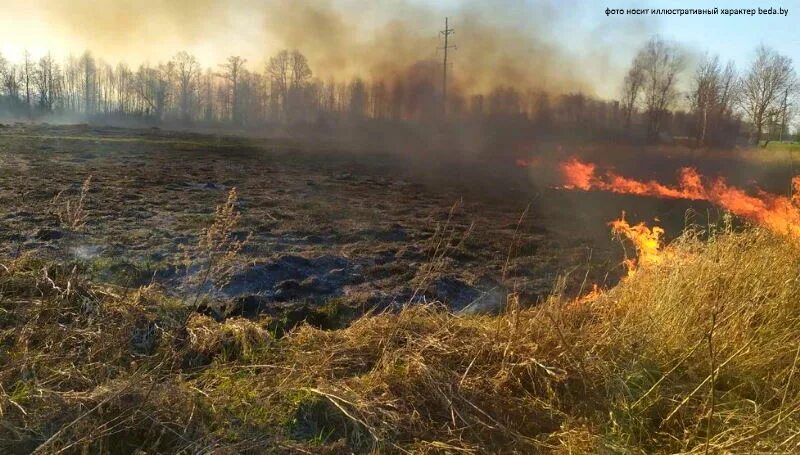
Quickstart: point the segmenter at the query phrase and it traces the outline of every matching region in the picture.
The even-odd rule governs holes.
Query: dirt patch
[[[316,300],[342,294],[344,285],[359,283],[362,279],[358,271],[362,267],[356,267],[354,263],[346,258],[327,255],[309,259],[294,255],[284,255],[273,261],[267,263],[252,265],[248,269],[233,276],[230,282],[223,290],[226,295],[235,296],[250,294],[258,294],[276,301],[286,301],[306,299]]]

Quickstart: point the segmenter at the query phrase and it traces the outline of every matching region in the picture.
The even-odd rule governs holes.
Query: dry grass
[[[417,297],[425,291],[447,266],[448,259],[450,254],[462,248],[465,242],[471,233],[474,225],[472,224],[460,230],[454,221],[454,217],[464,203],[459,200],[450,207],[447,217],[443,222],[436,222],[434,232],[427,241],[424,249],[429,257],[428,261],[422,263],[411,282],[414,290],[410,301],[415,302]]]
[[[578,303],[555,296],[544,304],[528,309],[513,308],[501,316],[456,317],[434,305],[408,307],[398,313],[367,316],[343,330],[325,331],[303,326],[278,340],[268,333],[266,320],[229,319],[221,324],[196,313],[187,318],[187,310],[151,287],[125,297],[106,287],[83,282],[78,271],[23,260],[0,267],[0,302],[3,356],[0,362],[0,445],[2,453],[26,453],[40,446],[40,452],[130,453],[136,450],[164,453],[457,453],[794,453],[800,448],[800,381],[798,375],[800,320],[800,248],[767,232],[753,230],[743,233],[723,233],[706,242],[688,234],[674,244],[671,259],[645,268],[594,300]],[[157,342],[135,344],[133,338],[154,324]]]
[[[236,207],[238,199],[238,194],[236,188],[232,188],[228,193],[226,201],[217,206],[212,224],[201,232],[197,243],[183,248],[181,262],[185,268],[187,276],[186,284],[195,291],[192,307],[196,307],[203,292],[208,291],[218,290],[227,285],[232,275],[243,265],[240,255],[241,250],[249,242],[250,234],[244,239],[236,239],[235,231],[239,225],[241,216]]]
[[[78,231],[84,227],[88,215],[88,211],[85,207],[86,199],[91,187],[92,176],[90,174],[84,181],[77,196],[70,198],[64,196],[64,190],[60,191],[53,199],[52,204],[55,208],[55,212],[62,226],[67,229]]]

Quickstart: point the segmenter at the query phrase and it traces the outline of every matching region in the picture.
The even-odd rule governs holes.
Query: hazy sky
[[[183,50],[196,54],[205,65],[215,65],[232,53],[247,57],[251,66],[258,69],[269,55],[282,47],[297,47],[308,55],[313,68],[321,77],[347,76],[394,68],[391,64],[436,57],[437,33],[445,15],[450,15],[459,49],[453,54],[454,71],[471,77],[470,84],[479,87],[507,79],[513,84],[531,72],[539,85],[561,89],[573,86],[607,97],[616,96],[622,74],[636,50],[650,35],[659,33],[684,45],[694,58],[707,51],[736,60],[739,68],[745,67],[758,43],[770,45],[800,63],[800,0],[750,1],[646,0],[565,0],[442,0],[438,1],[402,0],[4,0],[0,20],[0,53],[12,60],[18,60],[25,48],[37,57],[51,50],[57,57],[80,53],[87,48],[108,62],[125,61],[133,65],[146,61],[158,63]],[[722,2],[725,7],[781,7],[790,9],[789,17],[747,17],[605,16],[605,8],[719,7]],[[493,72],[481,67],[494,67]]]

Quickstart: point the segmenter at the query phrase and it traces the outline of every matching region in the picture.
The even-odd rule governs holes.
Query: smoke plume
[[[181,49],[194,54],[207,66],[214,66],[230,55],[246,56],[250,70],[261,71],[268,57],[281,48],[296,48],[307,55],[315,75],[323,79],[360,77],[366,80],[393,79],[421,61],[441,63],[439,32],[447,15],[456,31],[452,39],[459,48],[451,54],[453,85],[466,94],[487,91],[497,86],[565,92],[578,91],[611,97],[634,46],[650,31],[640,20],[632,20],[622,27],[588,29],[580,26],[579,9],[597,24],[603,24],[601,8],[575,8],[575,2],[467,0],[437,7],[410,0],[375,2],[344,0],[231,0],[224,2],[209,0],[7,0],[0,22],[0,42],[12,43],[0,49],[7,54],[19,54],[24,47],[39,55],[50,50],[58,54],[79,54],[88,49],[111,64],[121,60],[131,64],[165,61]]]

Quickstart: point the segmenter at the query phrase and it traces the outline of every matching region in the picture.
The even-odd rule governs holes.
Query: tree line
[[[19,63],[13,63],[0,56],[0,111],[23,118],[44,118],[55,115],[76,116],[88,120],[138,119],[149,122],[194,125],[231,125],[239,127],[257,127],[267,124],[291,124],[323,121],[328,122],[376,119],[429,122],[443,118],[440,68],[437,62],[421,61],[411,65],[402,73],[368,80],[356,77],[348,81],[316,78],[306,58],[299,50],[282,50],[273,56],[260,68],[252,68],[244,57],[232,56],[215,67],[202,67],[196,57],[181,51],[167,62],[155,65],[143,64],[134,69],[123,62],[113,65],[94,57],[90,51],[58,63],[50,54],[35,60],[26,51]],[[446,115],[454,120],[488,116],[522,116],[547,125],[594,125],[608,128],[616,123],[619,110],[616,102],[599,100],[580,93],[556,95],[543,90],[520,90],[514,87],[500,85],[486,94],[463,95],[456,89],[448,92]]]
[[[631,130],[635,116],[640,115],[640,126],[650,140],[658,140],[659,135],[669,131],[665,126],[665,120],[683,95],[688,111],[689,123],[687,131],[698,145],[728,145],[739,137],[741,132],[747,132],[755,144],[788,138],[791,122],[796,114],[796,100],[800,87],[791,59],[763,45],[756,48],[755,57],[747,68],[738,73],[733,60],[723,64],[717,56],[705,55],[691,74],[688,93],[679,93],[678,80],[685,67],[685,57],[678,46],[655,36],[645,44],[636,55],[624,79],[621,102],[624,113],[626,129]]]
[[[140,65],[134,69],[123,62],[113,65],[94,57],[90,52],[58,62],[49,54],[36,60],[26,51],[19,62],[11,62],[0,56],[0,114],[21,118],[42,119],[59,116],[90,121],[136,121],[152,125],[227,126],[242,128],[300,124],[335,125],[373,120],[436,124],[447,113],[447,121],[498,120],[539,131],[562,130],[589,132],[607,137],[629,137],[657,141],[678,136],[692,137],[698,145],[729,145],[748,132],[755,142],[786,138],[794,113],[798,84],[791,60],[764,46],[757,47],[756,56],[748,68],[738,73],[733,62],[722,63],[717,56],[706,56],[691,73],[688,93],[679,91],[679,81],[686,71],[686,59],[678,46],[655,36],[638,51],[624,79],[620,100],[603,100],[579,92],[562,94],[499,85],[485,94],[465,94],[455,90],[449,91],[445,110],[441,98],[441,66],[429,60],[410,65],[402,74],[344,81],[316,77],[305,56],[298,50],[280,50],[263,65],[251,65],[241,56],[231,56],[215,67],[203,67],[194,56],[182,51],[165,63]]]

